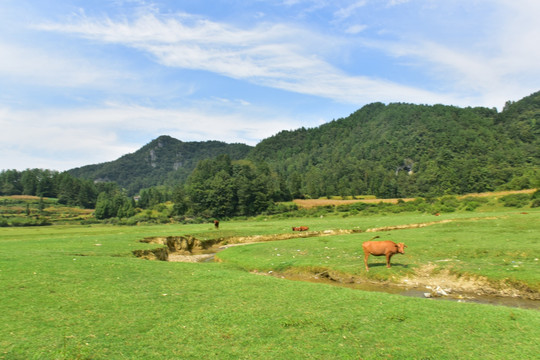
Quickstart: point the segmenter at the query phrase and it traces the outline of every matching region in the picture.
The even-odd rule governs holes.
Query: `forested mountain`
[[[205,159],[214,158],[220,155],[227,155],[234,160],[245,158],[252,148],[246,144],[229,144],[217,141],[193,142],[183,142],[168,136],[160,136],[132,154],[125,155],[114,161],[72,169],[67,172],[76,177],[88,179],[100,182],[115,182],[127,190],[128,194],[135,194],[141,189],[159,185],[167,185],[172,187],[181,182],[185,182],[190,173],[194,170],[198,162]]]
[[[508,102],[500,114],[495,109],[479,108],[462,108],[440,105],[430,106],[395,103],[387,105],[375,103],[366,106],[346,118],[333,121],[316,128],[282,132],[259,143],[248,156],[251,160],[264,161],[281,176],[285,177],[294,196],[307,195],[311,196],[372,194],[382,197],[395,197],[440,195],[446,193],[458,194],[489,191],[505,185],[512,188],[524,188],[538,186],[540,163],[540,91],[515,103]]]
[[[227,154],[231,160],[247,159],[256,164],[264,163],[273,172],[283,191],[291,193],[294,197],[367,194],[387,197],[429,196],[489,191],[506,187],[516,189],[538,186],[540,169],[540,91],[517,102],[508,102],[502,112],[486,108],[464,108],[440,105],[429,106],[399,103],[386,104],[378,103],[369,104],[347,117],[329,122],[316,128],[284,131],[262,141],[256,147],[240,144],[227,144],[215,141],[199,142],[183,142],[163,135],[134,153],[126,155],[115,161],[69,170],[73,176],[98,181],[115,181],[132,195],[143,188],[164,184],[172,187],[186,182],[199,161]]]

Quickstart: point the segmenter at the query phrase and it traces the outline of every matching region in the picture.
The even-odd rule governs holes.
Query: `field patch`
[[[334,206],[339,206],[357,203],[376,204],[381,203],[396,204],[401,201],[406,202],[417,200],[414,198],[394,198],[384,199],[369,198],[365,199],[295,199],[293,202],[301,208],[310,209],[315,207]],[[473,193],[459,196],[456,198],[463,199],[470,197],[487,197],[500,198],[500,197],[512,194],[533,194],[537,189],[527,189],[525,190],[515,190],[481,193]]]

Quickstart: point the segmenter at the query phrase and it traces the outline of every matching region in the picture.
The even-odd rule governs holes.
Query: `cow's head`
[[[404,254],[404,248],[408,247],[403,243],[399,243],[397,244],[398,250],[399,253]]]

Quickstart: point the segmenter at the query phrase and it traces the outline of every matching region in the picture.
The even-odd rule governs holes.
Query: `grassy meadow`
[[[414,274],[428,264],[436,264],[438,270],[447,270],[458,276],[482,276],[494,284],[504,284],[533,292],[540,292],[540,208],[510,209],[500,207],[481,212],[453,212],[438,216],[416,213],[346,216],[334,215],[300,218],[262,218],[222,222],[218,231],[211,224],[118,226],[102,225],[76,225],[0,228],[0,359],[386,359],[533,359],[540,353],[540,311],[536,310],[416,298],[257,275],[252,272],[308,272],[328,270],[369,280],[395,281]],[[138,242],[145,237],[189,235],[204,239],[291,233],[291,226],[309,225],[311,231],[357,229],[359,233],[300,238],[230,247],[216,255],[222,262],[180,263],[143,260],[133,256],[132,251],[153,248],[159,245]],[[365,273],[360,244],[375,236],[408,244],[406,254],[393,256],[391,269],[381,266],[385,259],[370,257],[371,272]],[[370,233],[367,229],[419,223],[430,226]]]

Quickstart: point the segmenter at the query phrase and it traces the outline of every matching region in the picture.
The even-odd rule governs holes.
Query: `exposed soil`
[[[197,262],[205,257],[199,255],[208,254],[212,254],[212,255],[218,251],[222,241],[221,239],[217,239],[202,241],[192,236],[169,236],[167,237],[151,237],[140,240],[142,241],[140,242],[164,245],[166,246],[154,249],[146,250],[137,250],[133,251],[135,256],[150,260],[172,261]]]
[[[503,281],[495,282],[481,276],[460,276],[453,274],[447,269],[439,270],[437,265],[433,263],[429,263],[415,270],[414,276],[401,279],[400,283],[409,286],[423,286],[433,290],[433,293],[441,295],[455,293],[484,296],[485,295],[492,295],[524,298],[534,300],[540,300],[540,293],[536,292],[524,285],[519,289]]]

